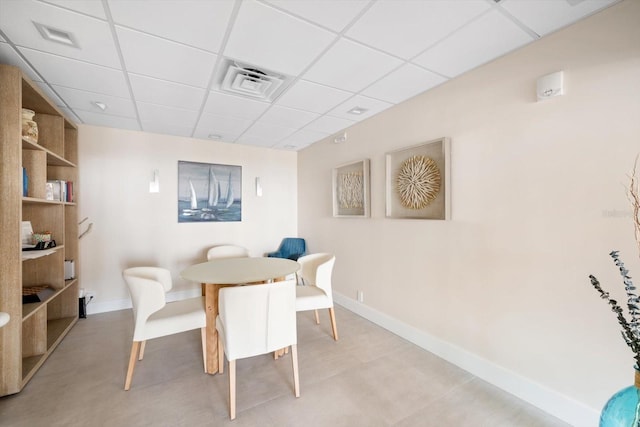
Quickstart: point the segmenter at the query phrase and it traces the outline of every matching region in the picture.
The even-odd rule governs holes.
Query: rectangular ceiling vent
[[[274,73],[256,66],[242,64],[236,61],[230,60],[225,60],[222,69],[222,75],[219,84],[220,91],[248,97],[255,99],[271,102],[277,98],[291,82],[291,78],[281,74]]]

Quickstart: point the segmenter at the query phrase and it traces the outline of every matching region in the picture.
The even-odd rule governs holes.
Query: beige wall
[[[476,359],[466,367],[480,371],[495,369],[506,376],[500,381],[485,372],[485,377],[513,391],[529,389],[521,395],[570,421],[591,423],[609,396],[633,381],[633,358],[622,339],[613,313],[591,287],[587,276],[592,272],[623,301],[622,285],[607,252],[619,248],[630,269],[640,277],[640,265],[624,188],[640,144],[640,1],[628,0],[597,15],[462,76],[349,129],[347,143],[334,144],[331,137],[298,153],[299,233],[316,250],[337,253],[333,287],[348,305],[361,289],[364,293],[363,312],[377,313]],[[385,152],[446,136],[452,139],[452,221],[385,220]],[[365,158],[371,159],[372,216],[368,219],[332,218],[331,169],[337,165]],[[536,78],[560,70],[565,71],[566,95],[542,102],[535,102]],[[553,396],[559,397],[559,407],[575,400],[574,409],[554,408]],[[575,408],[587,414],[570,414]]]
[[[79,228],[82,232],[90,222],[94,229],[80,241],[81,288],[96,292],[96,298],[88,307],[89,313],[130,307],[128,292],[120,274],[124,268],[141,265],[157,265],[170,269],[173,274],[175,292],[197,291],[199,286],[181,281],[178,273],[188,265],[206,260],[206,249],[217,244],[231,243],[248,247],[251,256],[261,256],[266,252],[275,250],[283,237],[297,235],[297,216],[296,153],[204,140],[175,137],[90,126],[79,126],[80,218],[90,218]],[[242,166],[242,221],[222,223],[177,223],[177,168],[178,160],[238,165]],[[156,168],[159,172],[160,193],[149,193],[149,183]],[[255,177],[260,177],[264,195],[257,198],[255,190]]]

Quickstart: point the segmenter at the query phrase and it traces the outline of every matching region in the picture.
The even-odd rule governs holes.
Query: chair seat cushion
[[[134,341],[140,341],[159,337],[195,329],[206,327],[206,318],[204,297],[197,297],[168,303],[160,310],[154,313],[148,318],[143,337],[134,337]]]
[[[326,294],[323,290],[316,286],[309,285],[311,286],[296,286],[296,311],[302,311],[326,308],[330,308],[333,307],[333,302]]]

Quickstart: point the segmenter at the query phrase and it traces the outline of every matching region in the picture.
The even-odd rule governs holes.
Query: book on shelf
[[[73,181],[57,180],[48,180],[46,184],[46,199],[50,200],[68,202],[74,202],[75,200],[73,189]]]

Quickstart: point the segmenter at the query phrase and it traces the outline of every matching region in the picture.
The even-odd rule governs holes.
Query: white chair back
[[[234,245],[221,245],[219,246],[215,246],[208,250],[207,255],[207,260],[227,258],[235,258],[250,257],[247,249],[243,247]]]
[[[169,270],[157,267],[135,267],[124,270],[123,275],[124,279],[128,286],[132,301],[134,317],[134,341],[142,341],[146,339],[144,335],[145,326],[149,317],[154,313],[166,306],[165,293],[172,288],[171,277]]]
[[[295,298],[295,279],[267,284],[262,284],[221,288],[219,295],[219,317],[221,325],[224,329],[225,342],[224,350],[227,355],[228,361],[268,353],[297,343]]]
[[[304,285],[311,285],[316,286],[324,291],[328,298],[332,300],[332,273],[335,262],[335,255],[328,253],[316,253],[300,257],[297,262],[301,264],[301,268],[297,274],[299,278],[301,278]]]

